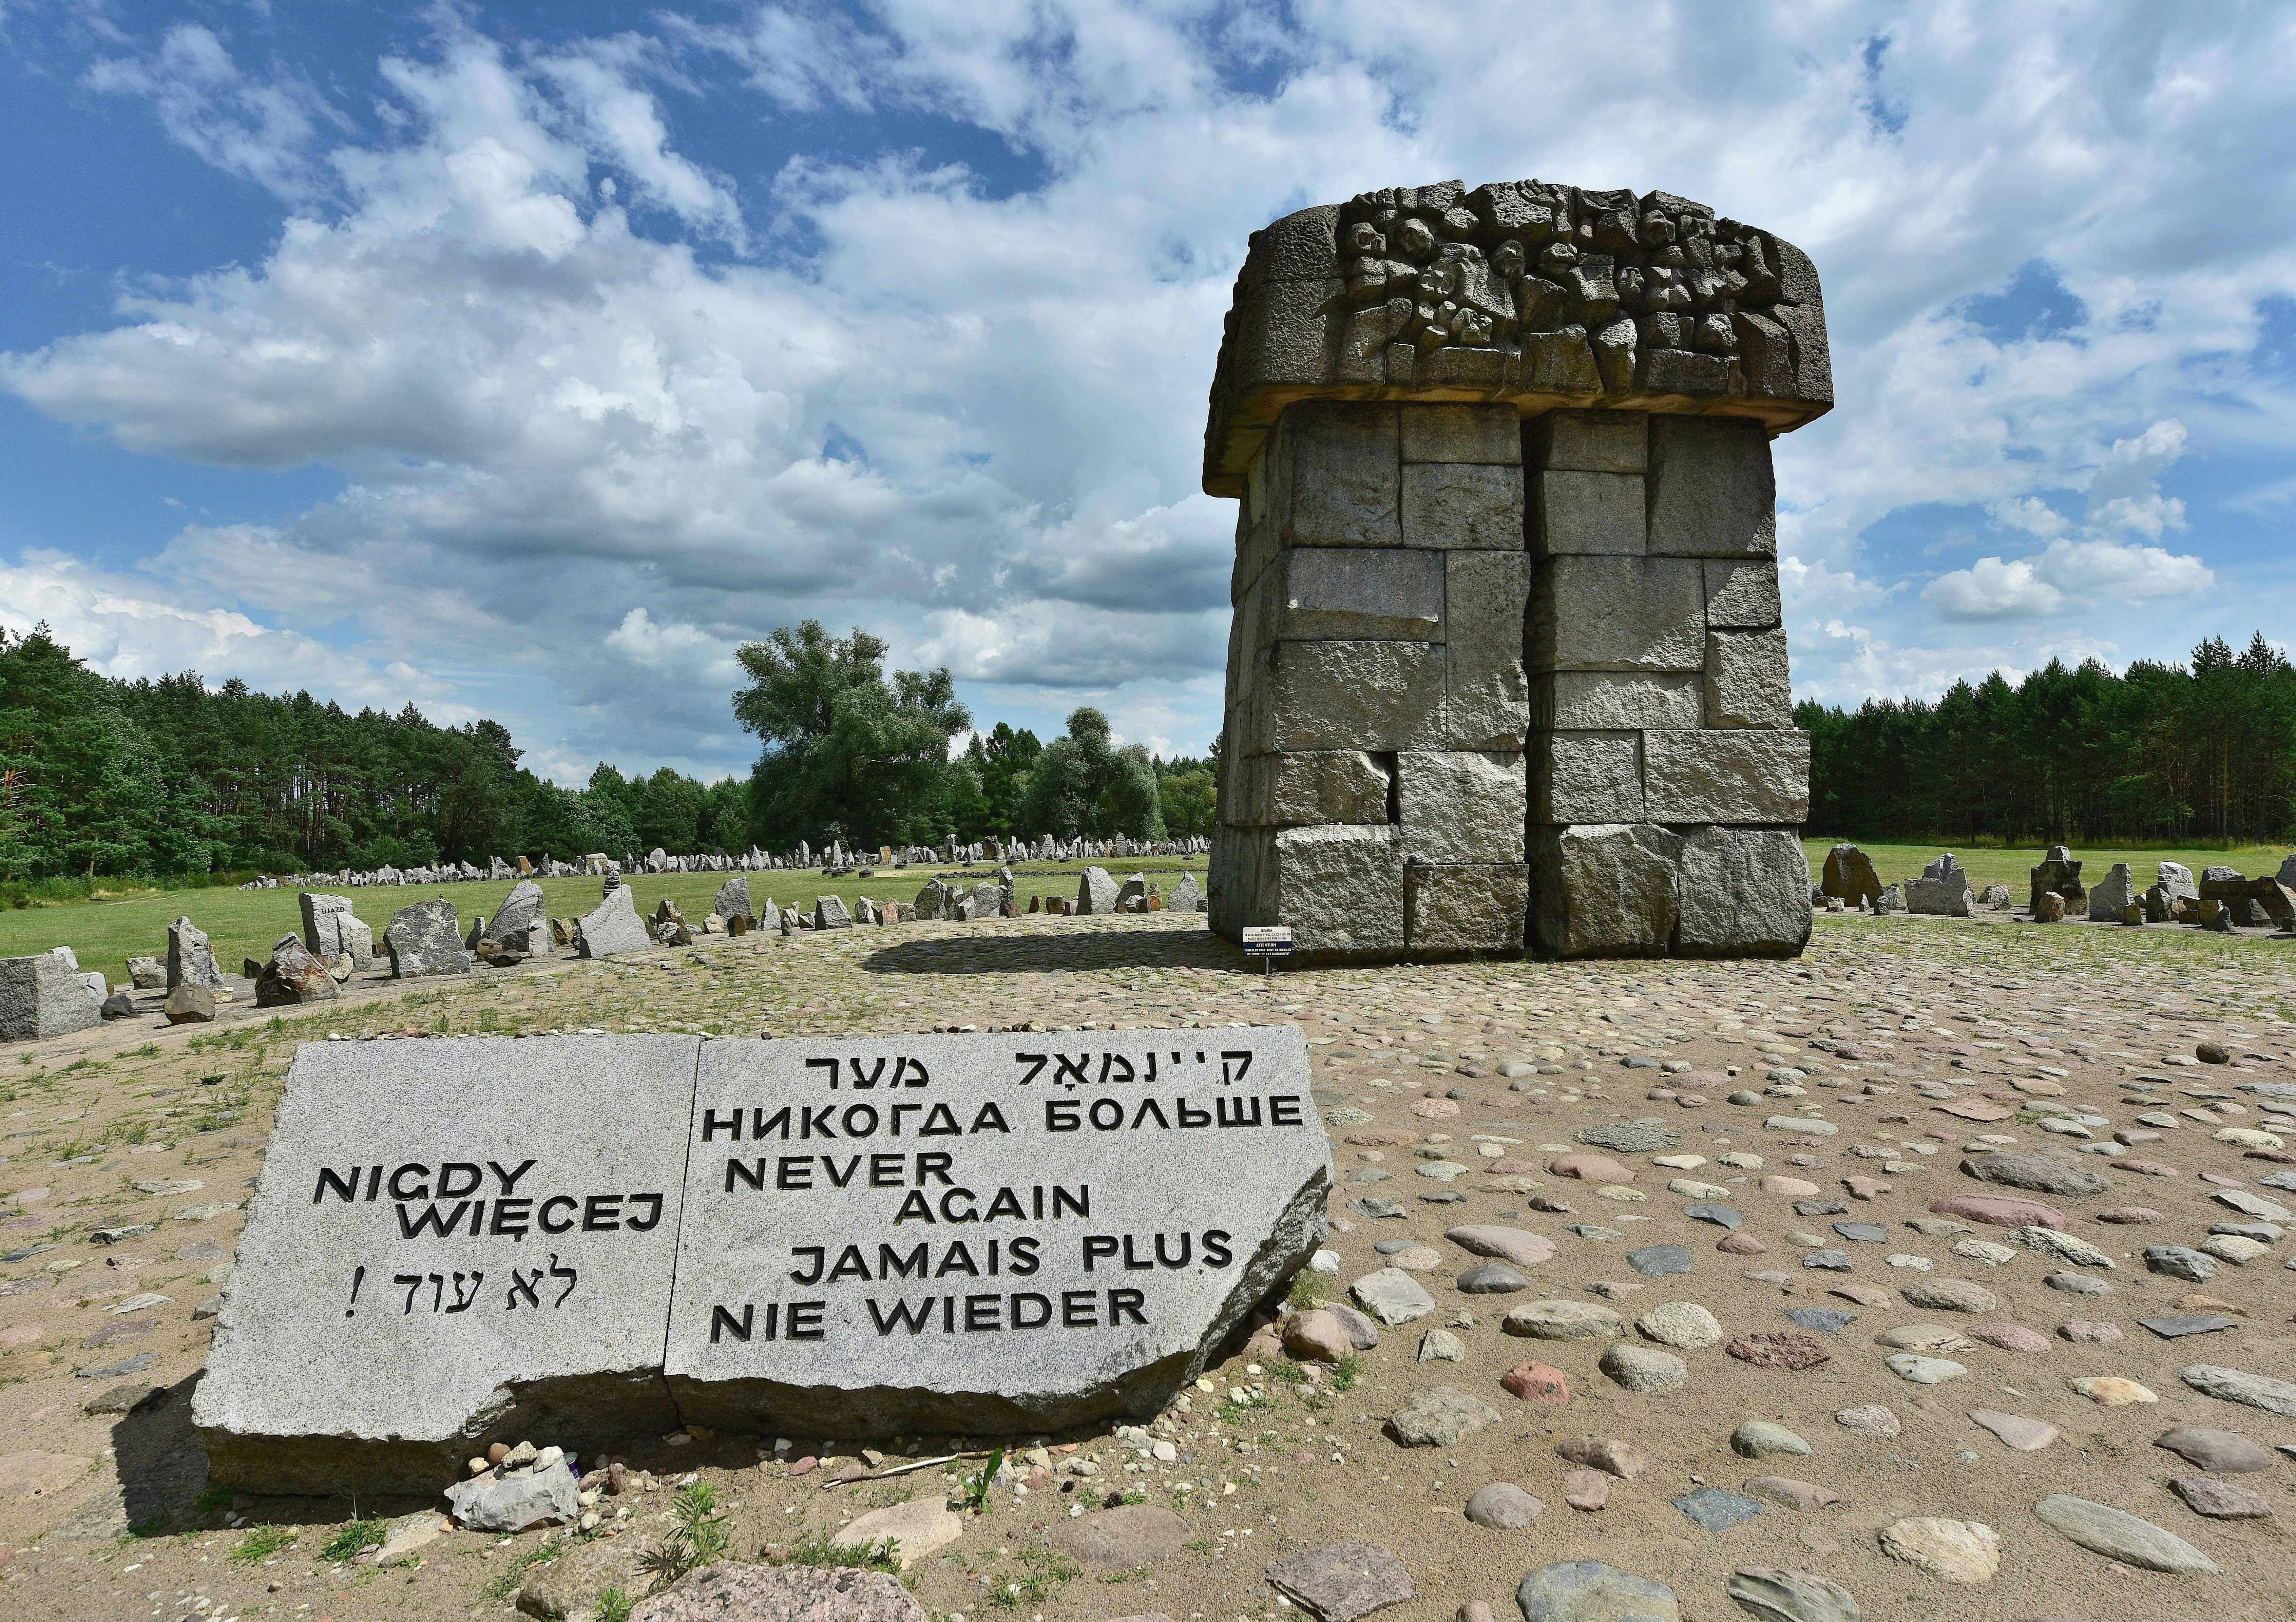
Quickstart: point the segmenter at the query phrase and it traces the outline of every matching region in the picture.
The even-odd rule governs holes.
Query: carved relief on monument
[[[1371,397],[1514,400],[1526,406],[1598,404],[1751,415],[1783,431],[1819,415],[1832,405],[1830,364],[1818,281],[1808,258],[1784,240],[1670,193],[1581,188],[1533,179],[1466,188],[1458,181],[1365,193],[1345,204],[1301,210],[1254,234],[1227,321],[1208,436],[1206,487],[1213,495],[1234,495],[1261,438],[1286,403],[1309,394]]]

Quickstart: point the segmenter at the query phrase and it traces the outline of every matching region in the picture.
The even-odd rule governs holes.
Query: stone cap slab
[[[1204,470],[1206,493],[1234,497],[1267,431],[1290,403],[1313,397],[1513,404],[1524,416],[1567,406],[1745,416],[1787,432],[1832,408],[1833,387],[1821,289],[1810,259],[1791,242],[1681,197],[1527,180],[1466,188],[1461,181],[1384,189],[1289,215],[1254,234],[1234,292],[1210,396]]]

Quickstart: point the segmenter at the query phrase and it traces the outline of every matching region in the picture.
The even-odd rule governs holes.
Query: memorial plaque
[[[1199,1372],[1227,1331],[1305,1261],[1324,1235],[1329,1147],[1308,1091],[1304,1041],[1296,1028],[705,1043],[697,1092],[685,1222],[666,1364],[679,1407],[691,1421],[733,1427],[763,1424],[845,1436],[925,1431],[987,1432],[1061,1428],[1119,1413],[1145,1417]]]
[[[699,1037],[633,1036],[306,1044],[295,1058],[193,1413],[217,1481],[274,1492],[437,1491],[463,1474],[463,1461],[492,1440],[533,1436],[573,1449],[641,1429],[658,1435],[681,1423],[659,1375],[677,1240]]]
[[[583,1452],[691,1424],[805,1436],[1035,1430],[1157,1411],[1323,1241],[1331,1167],[1299,1030],[1282,1028],[742,1040],[650,1036],[306,1044],[296,1057],[193,1413],[217,1482],[266,1493],[437,1492],[491,1441],[528,1439]]]

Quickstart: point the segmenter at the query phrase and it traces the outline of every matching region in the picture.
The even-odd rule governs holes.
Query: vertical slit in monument
[[[1528,583],[1523,612],[1523,668],[1527,688],[1532,695],[1524,740],[1525,805],[1523,859],[1526,864],[1524,940],[1526,953],[1539,954],[1539,936],[1535,922],[1540,905],[1539,815],[1533,766],[1542,747],[1542,735],[1553,732],[1552,684],[1534,659],[1540,639],[1534,622],[1541,601],[1550,601],[1552,561],[1542,541],[1542,488],[1549,435],[1542,414],[1525,418],[1521,426],[1524,480],[1524,537],[1528,563]],[[1538,694],[1544,690],[1550,697],[1543,711]]]
[[[1398,755],[1392,751],[1372,754],[1372,759],[1386,777],[1385,820],[1390,826],[1401,823],[1400,787]]]
[[[681,1191],[677,1221],[671,1248],[671,1272],[662,1331],[662,1343],[658,1376],[662,1387],[665,1402],[684,1424],[686,1419],[667,1371],[668,1346],[675,1314],[678,1307],[677,1287],[679,1266],[683,1252],[683,1226],[688,1211],[684,1192],[690,1186],[692,1153],[694,1142],[695,1116],[699,1107],[699,1081],[703,1053],[708,1038],[694,1038],[693,1085],[690,1093],[686,1149],[679,1186]]]

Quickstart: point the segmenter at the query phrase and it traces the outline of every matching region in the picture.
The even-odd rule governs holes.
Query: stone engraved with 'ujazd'
[[[1321,1241],[1331,1169],[1295,1028],[737,1041],[667,1037],[454,1039],[415,1044],[310,1044],[299,1053],[194,1414],[217,1480],[258,1491],[431,1490],[489,1441],[543,1433],[578,1449],[686,1425],[849,1436],[1049,1429],[1156,1411]]]

